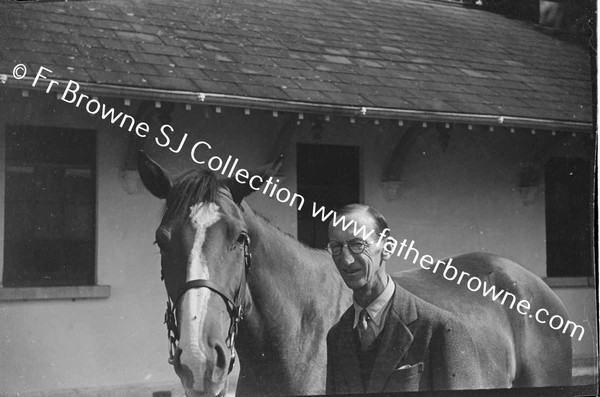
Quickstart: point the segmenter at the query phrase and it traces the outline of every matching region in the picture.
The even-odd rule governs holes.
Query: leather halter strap
[[[228,305],[235,306],[234,299],[222,288],[215,283],[210,280],[206,279],[197,279],[186,282],[182,290],[175,301],[175,304],[177,304],[185,292],[190,289],[200,288],[204,287],[209,289],[221,296],[228,304]]]

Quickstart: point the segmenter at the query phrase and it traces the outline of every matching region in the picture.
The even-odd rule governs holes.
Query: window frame
[[[95,130],[95,180],[95,217],[96,223],[94,233],[96,249],[94,256],[94,283],[90,285],[58,286],[3,287],[3,280],[5,243],[6,183],[7,161],[6,151],[7,131],[14,127],[23,128],[58,128],[83,129],[79,127],[29,124],[23,125],[8,123],[0,125],[0,301],[62,300],[95,299],[104,299],[110,297],[111,289],[109,285],[98,285],[98,254],[97,250],[98,238],[98,223],[99,171],[99,132]]]
[[[588,277],[544,277],[543,280],[549,287],[556,288],[595,288],[595,278],[592,276]]]

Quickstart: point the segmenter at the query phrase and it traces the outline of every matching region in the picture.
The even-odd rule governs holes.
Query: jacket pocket
[[[413,365],[397,368],[392,371],[384,389],[384,392],[418,391],[421,376],[424,366],[423,362],[420,362]]]

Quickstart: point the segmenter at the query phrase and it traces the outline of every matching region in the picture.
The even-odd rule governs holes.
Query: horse
[[[155,196],[165,200],[163,216],[154,236],[161,252],[161,269],[168,295],[166,321],[171,343],[170,361],[179,377],[188,397],[225,395],[228,385],[228,377],[238,352],[240,365],[236,395],[251,396],[324,394],[326,367],[326,334],[352,302],[351,290],[345,286],[327,251],[308,247],[280,230],[250,208],[243,199],[259,188],[249,183],[232,178],[220,180],[209,170],[192,169],[174,179],[159,165],[141,151],[138,157],[138,170],[144,186]],[[454,314],[464,322],[476,345],[486,388],[500,388],[569,385],[571,380],[571,340],[569,336],[532,321],[515,310],[472,292],[428,270],[418,268],[392,275],[401,287],[421,298]],[[518,300],[527,299],[551,313],[567,318],[566,310],[556,295],[536,276],[512,261],[491,254],[471,253],[451,258],[455,267],[514,294]],[[247,174],[263,181],[275,174],[281,163],[280,159]]]

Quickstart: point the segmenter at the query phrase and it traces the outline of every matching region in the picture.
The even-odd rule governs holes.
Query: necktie
[[[372,344],[376,338],[374,328],[373,330],[372,321],[366,309],[362,309],[359,315],[359,335],[361,343],[361,351],[366,351]]]

